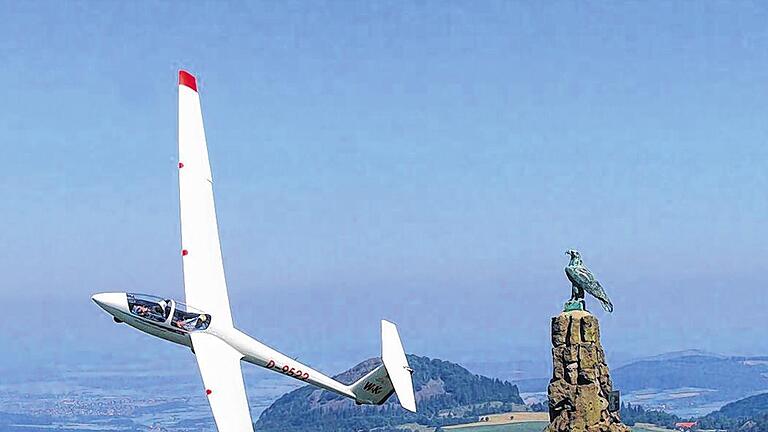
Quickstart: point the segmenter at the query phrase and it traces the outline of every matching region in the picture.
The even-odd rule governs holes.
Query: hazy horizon
[[[338,371],[379,353],[379,319],[397,321],[408,352],[460,362],[520,360],[549,361],[549,318],[560,311],[571,290],[563,272],[566,248],[578,248],[615,303],[615,314],[607,315],[588,297],[587,304],[601,319],[603,341],[612,362],[690,348],[740,355],[768,354],[765,321],[768,308],[763,279],[768,221],[765,102],[768,98],[768,9],[749,3],[517,3],[329,3],[308,7],[300,2],[247,4],[57,3],[0,4],[5,23],[0,30],[0,95],[6,103],[0,116],[0,139],[4,145],[0,268],[4,277],[1,343],[11,348],[0,368],[21,372],[51,365],[161,358],[194,368],[189,353],[114,323],[89,298],[100,291],[144,292],[182,299],[176,168],[177,69],[185,68],[198,76],[213,173],[222,244],[235,323],[246,332],[306,362]]]

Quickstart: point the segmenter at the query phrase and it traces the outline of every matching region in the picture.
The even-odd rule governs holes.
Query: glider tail
[[[382,320],[382,364],[351,385],[350,390],[354,393],[357,403],[379,405],[384,403],[393,393],[397,395],[401,405],[408,411],[416,412],[416,406],[411,374],[413,370],[409,367],[396,326],[390,322]]]
[[[356,398],[357,404],[364,404],[381,405],[394,393],[394,389],[387,373],[386,367],[382,364],[367,374],[350,386],[350,387]]]

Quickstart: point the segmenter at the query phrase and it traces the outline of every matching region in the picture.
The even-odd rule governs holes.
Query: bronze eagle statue
[[[596,298],[607,312],[613,312],[613,306],[605,291],[589,269],[584,265],[579,252],[575,250],[569,250],[565,253],[570,256],[570,262],[565,268],[566,275],[572,284],[572,294],[571,301],[578,301],[584,304],[585,291]]]

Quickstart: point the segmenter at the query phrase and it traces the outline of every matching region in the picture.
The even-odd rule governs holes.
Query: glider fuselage
[[[307,382],[345,396],[355,398],[351,390],[347,387],[327,376],[273,349],[233,327],[217,325],[216,318],[175,301],[147,295],[123,293],[101,293],[91,297],[99,306],[114,317],[115,321],[127,324],[150,335],[192,348],[190,333],[199,332],[214,335],[243,355],[242,360],[288,376],[298,380]],[[200,317],[205,317],[201,325]],[[149,299],[154,300],[154,307]]]

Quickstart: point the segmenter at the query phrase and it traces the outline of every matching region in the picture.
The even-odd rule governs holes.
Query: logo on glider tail
[[[381,388],[383,388],[379,385],[377,385],[368,381],[367,380],[364,386],[364,390],[377,395],[381,392]]]

